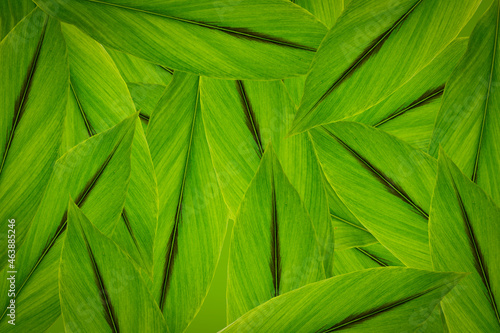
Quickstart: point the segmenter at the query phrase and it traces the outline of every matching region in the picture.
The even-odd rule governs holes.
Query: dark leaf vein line
[[[177,253],[178,243],[177,245],[178,239],[179,226],[181,222],[182,206],[184,192],[192,146],[199,101],[200,97],[199,84],[199,80],[198,83],[196,101],[191,125],[191,129],[188,147],[186,154],[183,177],[174,218],[174,225],[167,244],[167,250],[160,295],[159,302],[160,311],[163,311],[169,286],[174,264],[174,260]]]
[[[477,150],[474,164],[474,168],[473,173],[471,178],[473,182],[477,183],[478,170],[479,166],[479,160],[482,146],[483,142],[484,130],[486,125],[486,121],[488,108],[491,92],[493,80],[494,71],[496,63],[496,56],[498,44],[498,38],[500,22],[500,5],[496,5],[498,6],[496,27],[495,34],[495,38],[492,63],[489,81],[489,85],[487,94],[486,99],[481,128]],[[498,311],[497,314],[498,317]]]
[[[271,254],[270,267],[273,280],[274,294],[273,296],[275,297],[280,295],[281,272],[281,256],[280,252],[279,231],[278,217],[276,195],[275,183],[274,178],[274,170],[272,170],[271,174],[273,178],[272,180],[271,197],[271,245]]]
[[[334,90],[344,82],[359,68],[371,57],[377,53],[381,48],[385,42],[394,31],[403,24],[403,23],[408,17],[423,0],[419,0],[416,4],[392,25],[388,30],[383,33],[378,37],[367,47],[353,63],[351,66],[349,66],[333,84],[321,97],[312,107],[309,112],[311,112],[317,108]]]
[[[357,247],[355,247],[355,249],[379,265],[383,267],[386,267],[390,265],[386,263],[386,262],[379,257],[370,253],[367,251],[361,248]]]
[[[17,292],[16,298],[22,290],[25,285],[32,275],[36,270],[45,257],[62,233],[66,230],[67,224],[67,210],[66,210],[60,223],[53,237],[48,239],[42,252],[37,261],[27,276],[22,283]],[[87,197],[95,186],[97,182],[100,178],[116,151],[122,140],[120,140],[116,145],[103,164],[97,172],[93,176],[80,193],[75,201],[75,202],[78,207],[82,207]],[[6,313],[5,311],[0,319],[2,319]]]
[[[258,149],[258,153],[260,159],[264,152],[261,136],[258,123],[257,124],[257,119],[254,112],[247,94],[243,81],[238,80],[235,81],[241,104],[246,117],[246,124],[252,135],[254,140],[256,142]]]
[[[394,308],[410,302],[436,290],[444,286],[440,285],[428,289],[424,291],[403,299],[387,303],[378,307],[369,310],[359,314],[352,315],[346,318],[340,322],[329,328],[318,331],[322,333],[327,333],[347,328],[347,326],[358,324],[367,320],[390,310]]]
[[[394,195],[413,207],[416,212],[423,217],[428,220],[429,218],[428,214],[411,199],[401,187],[388,177],[380,170],[373,165],[367,160],[358,153],[339,138],[332,133],[327,129],[324,126],[323,129],[351,154],[362,166],[374,175],[377,180],[388,189],[390,193]]]
[[[416,108],[421,107],[442,96],[444,92],[445,86],[443,85],[435,89],[429,91],[425,93],[416,100],[406,107],[400,109],[395,112],[388,117],[375,124],[374,127],[378,127]]]
[[[89,137],[95,136],[96,132],[93,127],[90,123],[76,92],[73,84],[70,79],[70,85],[71,89],[76,101],[81,115],[84,121],[88,135],[89,135]]]
[[[173,20],[218,31],[237,37],[273,44],[280,45],[291,48],[312,52],[316,52],[316,48],[298,44],[279,37],[269,35],[253,31],[247,28],[227,27],[219,26],[205,22],[186,19],[181,18],[132,7],[126,6],[95,0],[85,0],[92,3],[110,6],[151,15]]]
[[[0,174],[1,174],[5,164],[16,130],[24,111],[27,98],[31,89],[34,73],[35,73],[42,47],[45,36],[48,19],[48,15],[45,19],[40,37],[32,61],[30,65],[28,76],[27,76],[22,89],[21,94],[16,102],[16,106],[11,129],[8,135],[5,150],[0,167]]]
[[[82,228],[81,230],[87,251],[92,264],[94,279],[99,289],[99,294],[101,303],[104,309],[105,314],[105,318],[112,331],[116,333],[119,333],[120,331],[116,314],[113,306],[110,299],[108,291],[105,285],[94,255],[87,238]]]
[[[497,320],[500,324],[500,317],[495,297],[492,291],[491,286],[490,279],[487,267],[486,260],[485,260],[479,243],[477,240],[474,229],[471,223],[466,209],[462,198],[457,188],[455,181],[451,175],[452,184],[458,204],[459,204],[467,238],[470,247],[474,258],[474,264],[479,274],[484,285],[487,290],[488,295],[487,296],[495,314]]]

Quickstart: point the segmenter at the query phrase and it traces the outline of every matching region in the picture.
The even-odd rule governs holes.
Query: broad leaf
[[[436,270],[450,270],[468,272],[472,273],[462,283],[458,289],[453,291],[443,300],[442,306],[451,332],[494,332],[500,330],[499,302],[500,298],[500,292],[499,259],[500,253],[498,245],[500,241],[500,210],[486,193],[468,179],[446,155],[441,150],[439,158],[438,176],[431,209],[430,222],[430,241],[433,265]]]
[[[41,200],[61,144],[62,128],[67,100],[69,75],[66,50],[59,23],[37,9],[20,22],[16,27],[0,44],[0,207],[0,217],[2,221],[16,219],[17,243],[23,241],[29,225]],[[5,267],[7,250],[6,246],[0,250],[1,267]],[[0,229],[0,237],[7,240],[7,223],[2,223]]]
[[[5,38],[8,33],[26,16],[35,8],[35,4],[30,0],[4,0],[0,2],[0,41]],[[25,30],[25,34],[33,34],[33,36],[38,34],[36,26],[32,27],[33,30]],[[39,10],[37,15],[43,16]]]
[[[152,296],[143,281],[140,274],[124,252],[109,238],[98,231],[71,199],[68,210],[68,226],[61,257],[59,286],[60,290],[61,309],[66,331],[109,332],[166,332],[166,324]]]
[[[498,1],[494,1],[491,7],[482,18],[471,35],[468,49],[464,57],[452,75],[447,86],[442,107],[436,122],[436,126],[430,148],[430,153],[437,157],[440,144],[463,172],[471,179],[480,186],[499,204],[500,200],[500,178],[497,173],[500,168],[500,111],[499,107],[500,99],[499,85],[500,73],[500,38],[499,34],[500,24],[500,6]]]
[[[350,332],[411,332],[418,328],[431,314],[439,302],[465,275],[457,273],[442,273],[394,267],[365,270],[339,276],[311,284],[273,299],[267,302],[244,315],[220,332],[238,332],[251,329],[257,332],[304,332],[333,332],[339,330]]]
[[[221,183],[222,192],[230,210],[235,214],[248,187],[256,172],[265,147],[271,141],[282,167],[290,182],[297,191],[312,220],[318,235],[327,276],[331,276],[331,268],[333,249],[333,230],[328,214],[328,201],[323,182],[323,174],[308,133],[289,138],[285,138],[296,109],[281,81],[231,81],[201,78],[201,104],[210,148],[214,165]]]
[[[272,298],[310,283],[323,279],[325,276],[319,248],[312,222],[298,194],[288,180],[270,144],[266,149],[259,168],[246,193],[237,215],[231,240],[227,294],[227,318],[230,323],[250,310]]]
[[[73,26],[62,24],[68,51],[71,79],[70,104],[67,111],[68,115],[66,122],[68,126],[65,132],[65,140],[70,148],[89,137],[106,130],[117,124],[135,112],[135,108],[125,83],[122,79],[113,61],[102,46]],[[137,121],[131,153],[131,174],[126,203],[122,214],[121,221],[114,232],[112,238],[135,260],[148,272],[152,273],[153,257],[153,245],[155,232],[157,224],[158,204],[158,197],[154,170],[146,138],[141,125]]]
[[[428,217],[432,193],[436,175],[436,161],[425,153],[384,132],[358,123],[348,122],[339,122],[311,131],[326,177],[348,208],[371,233],[390,251],[407,266],[419,268],[431,268],[428,240]]]
[[[115,0],[96,1],[74,0],[37,0],[36,3],[44,10],[62,20],[77,26],[104,45],[120,50],[176,70],[191,72],[195,74],[224,78],[243,79],[279,79],[306,73],[318,46],[326,32],[326,28],[306,11],[288,1],[278,0],[242,0],[235,2],[209,0],[195,1],[177,0],[165,2],[154,2]]]
[[[135,114],[111,129],[95,136],[75,147],[59,159],[56,163],[40,206],[33,220],[29,231],[23,243],[17,243],[16,264],[16,326],[8,324],[7,309],[0,316],[0,330],[3,332],[36,330],[43,331],[60,315],[58,284],[58,267],[61,248],[67,224],[67,210],[69,197],[75,198],[76,203],[95,224],[100,231],[108,235],[115,229],[124,206],[130,170],[130,153],[134,130],[138,121]],[[7,279],[9,268],[1,271],[0,290],[7,290]],[[5,310],[9,299],[6,292],[1,298],[1,305]]]
[[[462,38],[455,40],[428,65],[419,72],[409,81],[384,100],[368,110],[347,120],[360,122],[383,130],[425,151],[428,149],[434,126],[435,120],[441,105],[446,82],[465,51],[468,39]]]
[[[172,81],[154,111],[148,129],[147,136],[157,176],[160,206],[158,227],[156,236],[154,253],[153,294],[166,319],[170,332],[180,332],[184,330],[198,311],[206,295],[217,265],[226,230],[228,217],[227,209],[220,191],[218,180],[214,170],[206,137],[200,106],[200,77],[180,72],[176,72]]]
[[[319,125],[343,119],[361,112],[376,104],[410,79],[423,68],[454,39],[473,14],[480,2],[479,0],[459,0],[452,3],[447,0],[404,0],[400,1],[386,0],[352,0],[340,18],[324,39],[316,55],[306,82],[304,96],[291,133],[298,133]]]

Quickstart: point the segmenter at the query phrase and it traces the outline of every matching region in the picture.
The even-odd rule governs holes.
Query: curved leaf
[[[48,13],[64,21],[75,25],[103,44],[176,70],[191,72],[195,74],[222,78],[243,79],[279,79],[306,73],[316,50],[326,32],[325,27],[311,15],[299,7],[287,1],[273,0],[242,0],[235,2],[222,2],[214,0],[205,0],[193,2],[179,0],[164,2],[152,2],[120,0],[36,0],[37,4]],[[154,29],[155,33],[151,34],[149,29]]]
[[[173,79],[152,115],[147,134],[153,161],[157,175],[160,205],[158,226],[154,252],[153,294],[166,319],[170,332],[181,332],[187,327],[199,309],[207,293],[217,265],[227,226],[228,215],[211,159],[200,108],[199,77],[176,71]]]
[[[244,315],[220,332],[237,332],[250,329],[260,332],[295,332],[299,333],[344,331],[351,332],[392,332],[396,333],[415,330],[429,317],[438,303],[465,275],[457,273],[441,273],[396,267],[365,270],[338,276],[314,283],[272,299]]]
[[[486,194],[479,187],[469,180],[441,150],[439,158],[439,167],[437,181],[431,208],[430,223],[430,241],[433,267],[438,270],[451,270],[469,272],[473,273],[465,279],[457,290],[452,291],[442,302],[443,311],[447,319],[450,332],[492,332],[500,330],[499,302],[500,298],[499,255],[500,231],[499,227],[500,219],[500,210]]]
[[[2,61],[0,65],[0,171],[0,218],[4,221],[16,219],[17,242],[21,242],[26,235],[31,221],[42,198],[61,144],[62,128],[67,100],[69,73],[67,69],[67,55],[59,23],[37,9],[20,22],[16,27],[0,44],[0,57]],[[0,250],[1,268],[6,264],[7,246]],[[7,240],[7,223],[2,223],[0,229],[0,237]]]
[[[44,195],[24,242],[17,244],[16,263],[16,315],[17,322],[15,326],[8,324],[7,310],[1,313],[0,328],[2,332],[39,330],[44,331],[60,315],[58,288],[58,272],[57,267],[59,263],[61,247],[67,224],[67,205],[70,195],[95,224],[98,229],[108,235],[115,229],[124,206],[130,172],[130,152],[137,116],[134,115],[107,131],[90,138],[72,149],[57,160]],[[7,290],[9,269],[5,268],[1,273],[0,290]],[[9,299],[6,292],[0,299],[2,308],[6,309]]]
[[[457,35],[473,14],[481,1],[475,0],[460,0],[452,3],[447,0],[404,0],[400,1],[386,0],[352,0],[340,18],[324,39],[315,57],[306,82],[304,96],[292,129],[290,133],[298,133],[320,125],[343,119],[361,112],[376,104],[404,84],[436,57]]]
[[[328,214],[328,203],[323,181],[323,173],[308,133],[285,139],[286,133],[294,117],[295,108],[286,91],[284,84],[280,81],[229,81],[201,78],[201,98],[203,115],[213,162],[221,183],[221,189],[230,210],[235,214],[247,189],[257,170],[265,147],[271,142],[282,167],[290,182],[297,191],[312,220],[318,235],[327,276],[331,276],[331,269],[333,250],[333,230]]]
[[[441,105],[446,82],[464,53],[468,42],[468,38],[459,38],[454,41],[427,66],[420,71],[410,80],[383,101],[366,111],[346,120],[360,122],[381,129],[425,151],[428,149],[434,126],[435,120]]]
[[[246,193],[237,215],[231,241],[227,293],[227,318],[230,323],[250,310],[272,298],[310,283],[323,279],[325,276],[319,248],[312,222],[298,194],[288,180],[270,144],[267,148],[259,168]]]
[[[370,232],[390,251],[408,267],[427,268],[431,266],[428,241],[428,217],[432,193],[436,175],[436,161],[425,153],[384,132],[358,123],[348,122],[339,122],[311,131],[315,144],[327,178],[349,209]]]
[[[468,50],[452,75],[446,89],[442,107],[438,116],[430,148],[430,152],[433,156],[437,157],[440,144],[461,170],[471,179],[485,190],[496,202],[500,204],[500,179],[497,174],[500,167],[500,125],[498,81],[500,77],[500,39],[499,35],[500,23],[500,6],[498,1],[494,1],[491,7],[484,15],[471,35]]]
[[[143,281],[139,272],[134,266],[127,255],[109,238],[98,231],[71,199],[68,210],[68,226],[61,257],[59,285],[60,289],[61,309],[66,331],[75,331],[84,330],[90,332],[167,332],[166,324],[152,296]]]

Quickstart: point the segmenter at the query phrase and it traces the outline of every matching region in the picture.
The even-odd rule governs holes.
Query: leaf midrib
[[[22,290],[45,257],[57,240],[66,229],[67,225],[67,209],[64,214],[61,222],[57,229],[53,237],[48,241],[34,266],[33,267],[18,289],[14,299],[18,297]],[[91,180],[90,185],[86,186],[80,194],[77,200],[76,205],[79,207],[81,207],[95,185],[97,181],[104,172],[107,166],[114,155],[119,145],[121,144],[122,140],[120,140],[115,146],[112,151],[96,174],[95,173]],[[4,317],[7,312],[7,308],[0,318],[0,322]]]
[[[221,27],[203,22],[196,21],[154,12],[137,8],[120,5],[96,0],[84,0],[89,2],[123,9],[143,13],[154,16],[157,16],[176,21],[191,24],[197,26],[211,29],[220,31],[228,34],[232,34],[239,35],[246,38],[254,39],[258,41],[266,42],[296,49],[312,52],[316,52],[316,48],[310,47],[289,42],[282,41],[275,39],[267,38],[249,33],[247,33],[233,29],[224,27]]]
[[[22,93],[21,101],[17,110],[15,110],[12,129],[11,130],[8,137],[6,147],[2,159],[0,166],[0,175],[1,175],[13,140],[17,127],[24,111],[25,103],[29,93],[32,84],[33,78],[38,62],[46,32],[48,21],[48,16],[46,16],[42,29],[41,35],[37,45],[37,49],[35,51],[28,75],[26,84]]]
[[[411,7],[407,12],[394,23],[389,30],[385,32],[375,44],[360,57],[358,58],[356,62],[349,67],[319,99],[308,112],[309,114],[316,109],[321,103],[325,101],[328,96],[354,72],[358,69],[360,65],[364,62],[367,57],[371,56],[372,52],[377,49],[379,45],[387,40],[394,30],[399,27],[404,20],[408,17],[423,0],[418,0],[416,4]]]
[[[162,313],[164,308],[166,299],[167,291],[170,280],[174,254],[174,251],[177,241],[178,230],[180,221],[183,198],[188,169],[189,161],[191,156],[191,152],[194,134],[194,130],[197,114],[200,95],[199,77],[197,84],[196,102],[194,108],[193,117],[191,125],[190,137],[188,147],[186,154],[185,163],[182,182],[178,199],[174,221],[174,226],[172,232],[172,240],[169,248],[167,248],[167,257],[165,265],[161,291],[159,301],[159,306]]]
[[[500,4],[497,3],[497,20],[495,34],[495,38],[493,54],[492,64],[490,72],[489,84],[486,99],[481,128],[476,154],[473,173],[471,178],[474,183],[477,183],[477,176],[478,172],[479,164],[480,153],[482,148],[484,131],[486,123],[487,114],[491,92],[492,83],[493,81],[494,71],[496,64],[496,56],[498,44],[498,40],[500,21],[499,23],[500,17]]]

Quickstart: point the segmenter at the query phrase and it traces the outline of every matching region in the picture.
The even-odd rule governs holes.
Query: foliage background
[[[227,269],[229,249],[229,241],[230,237],[226,237],[223,250],[221,254],[220,261],[209,292],[200,311],[186,331],[186,333],[211,332],[216,332],[226,326],[226,297]],[[476,24],[494,0],[483,0],[475,15],[461,33],[460,36],[463,37],[469,36]],[[64,326],[61,318],[55,322],[53,326],[46,331],[48,333],[64,333]],[[232,220],[228,226],[227,235],[231,235],[233,224]]]

